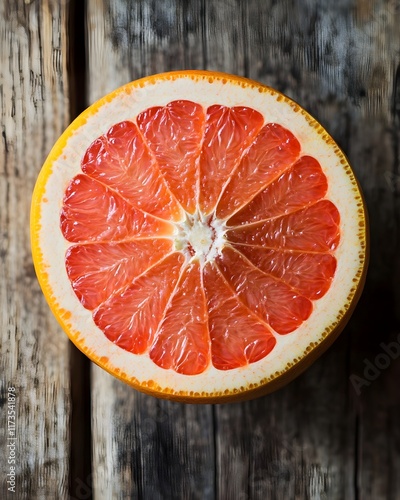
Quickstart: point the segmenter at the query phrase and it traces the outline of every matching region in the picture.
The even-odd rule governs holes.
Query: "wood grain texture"
[[[81,108],[126,82],[149,74],[176,69],[210,69],[241,74],[275,87],[299,102],[328,129],[350,160],[364,191],[370,217],[371,257],[365,292],[352,318],[336,344],[305,373],[280,392],[247,403],[195,406],[162,401],[136,392],[92,364],[91,373],[92,474],[71,478],[70,499],[97,498],[262,500],[269,499],[397,500],[400,495],[400,395],[397,382],[400,376],[400,336],[400,18],[399,0],[302,0],[219,0],[211,3],[204,0],[86,0],[86,17],[76,1],[21,0],[0,3],[1,105],[2,127],[0,195],[1,202],[0,279],[2,373],[1,396],[11,382],[17,387],[20,436],[18,482],[22,498],[67,498],[69,462],[81,454],[84,461],[88,439],[79,430],[78,439],[70,443],[71,392],[69,374],[71,354],[68,344],[48,310],[35,279],[30,258],[28,221],[31,190],[43,159],[72,116],[68,111],[79,98]],[[74,63],[66,67],[67,41],[73,39],[77,50],[86,44],[86,68],[82,65],[83,76],[71,73]],[[86,377],[88,363],[72,354],[72,371]],[[73,33],[76,23],[85,23],[86,35]],[[80,414],[79,398],[74,401],[76,419]],[[0,434],[0,450],[5,450],[4,434]],[[79,17],[68,24],[68,12]]]
[[[69,122],[69,109],[66,60],[67,52],[66,11],[65,6],[56,1],[30,2],[5,1],[0,3],[0,63],[1,73],[0,96],[1,122],[0,167],[1,232],[0,329],[2,354],[0,361],[2,407],[1,414],[0,447],[2,457],[1,498],[67,498],[69,466],[69,416],[70,412],[68,343],[50,312],[36,280],[30,253],[29,216],[31,195],[36,177],[47,154],[58,136]],[[9,470],[6,428],[7,405],[4,398],[9,385],[16,388],[16,494],[7,491],[6,474]]]
[[[205,500],[214,497],[214,451],[213,410],[211,406],[193,406],[158,400],[136,392],[94,366],[92,372],[93,458],[93,490],[95,498],[147,498],[156,500],[167,498],[185,498]],[[193,26],[201,25],[199,13],[194,7],[196,3],[189,5],[172,1],[119,2],[111,1],[88,1],[88,102],[92,102],[111,90],[127,82],[145,75],[183,67],[185,50],[194,59],[196,55],[189,52],[184,41],[191,36],[182,18],[194,16]],[[90,26],[96,26],[96,30],[90,30]]]
[[[381,341],[392,337],[398,326],[398,314],[392,305],[398,294],[392,275],[399,267],[398,246],[399,214],[397,177],[398,173],[398,105],[394,94],[396,72],[399,62],[398,4],[394,2],[343,1],[329,4],[323,1],[290,2],[224,0],[217,2],[136,2],[128,8],[126,2],[89,2],[89,24],[102,27],[89,40],[91,90],[90,101],[124,82],[156,72],[182,68],[205,68],[245,75],[277,88],[301,103],[326,127],[347,153],[362,184],[370,210],[372,238],[371,267],[364,299],[342,337],[310,370],[282,391],[257,401],[214,407],[215,463],[209,463],[208,468],[215,467],[215,496],[222,499],[275,498],[394,498],[399,489],[394,477],[399,436],[392,423],[397,416],[398,396],[388,388],[382,394],[380,385],[392,377],[396,367],[382,373],[380,380],[372,389],[379,401],[381,418],[378,425],[373,411],[375,398],[368,402],[356,394],[349,377],[363,369],[365,356],[373,356]],[[377,464],[376,456],[382,456],[386,444],[388,459]],[[380,307],[372,307],[383,290],[385,295]],[[174,443],[176,429],[171,428],[170,441]],[[154,465],[163,470],[167,460]],[[148,446],[157,447],[157,442],[150,439]],[[188,467],[194,463],[189,456]]]

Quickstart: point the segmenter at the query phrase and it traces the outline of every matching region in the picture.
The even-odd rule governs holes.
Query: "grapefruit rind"
[[[31,214],[31,235],[33,259],[39,282],[52,311],[71,340],[94,362],[118,378],[144,392],[169,399],[194,402],[214,402],[246,399],[270,392],[280,387],[299,374],[333,342],[348,320],[361,292],[367,268],[368,230],[366,211],[360,188],[344,154],[320,124],[298,105],[277,91],[246,79],[220,73],[187,71],[162,74],[136,81],[124,86],[98,101],[81,114],[66,130],[52,149],[39,175],[33,195]],[[288,335],[276,335],[277,343],[273,351],[263,359],[247,366],[227,371],[218,370],[211,365],[200,375],[187,376],[158,367],[146,356],[137,357],[113,344],[93,322],[91,312],[83,308],[73,291],[65,270],[64,258],[70,243],[66,241],[59,230],[59,216],[64,192],[71,178],[80,173],[80,162],[87,148],[95,139],[121,120],[134,120],[139,113],[152,106],[162,106],[177,99],[185,99],[200,103],[205,107],[216,103],[228,106],[249,106],[263,114],[266,123],[277,123],[289,129],[302,145],[302,155],[311,155],[320,163],[328,180],[327,198],[333,202],[339,210],[341,218],[341,240],[335,252],[338,265],[329,293],[314,303],[314,312],[297,330]]]

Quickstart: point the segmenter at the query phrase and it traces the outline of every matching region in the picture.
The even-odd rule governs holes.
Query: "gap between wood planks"
[[[92,458],[91,405],[91,371],[89,359],[71,343],[70,348],[70,365],[71,403],[72,401],[70,436],[70,460],[69,493],[71,499],[75,499],[78,493],[88,500],[92,499]],[[69,77],[70,117],[71,121],[79,115],[88,105],[86,87],[86,56],[85,21],[86,1],[78,0],[71,0],[69,4],[68,20],[69,44],[69,69],[68,73]]]

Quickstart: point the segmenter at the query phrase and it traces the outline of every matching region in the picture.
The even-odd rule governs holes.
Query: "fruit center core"
[[[222,223],[210,216],[204,216],[201,212],[197,212],[193,215],[187,215],[185,221],[177,224],[178,232],[175,242],[176,249],[184,252],[189,259],[199,259],[202,264],[212,260],[221,252],[225,240],[224,235],[225,231]]]

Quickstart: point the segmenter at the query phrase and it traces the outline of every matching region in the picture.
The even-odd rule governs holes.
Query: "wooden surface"
[[[0,102],[1,106],[0,187],[0,262],[1,408],[0,441],[1,483],[0,498],[43,499],[228,499],[308,499],[395,500],[400,498],[400,357],[381,358],[387,348],[400,343],[400,2],[391,0],[306,0],[301,2],[264,0],[133,0],[3,0],[0,4]],[[371,257],[365,292],[348,326],[334,346],[301,377],[275,394],[246,403],[196,406],[160,401],[136,392],[97,368],[71,346],[50,313],[36,281],[30,255],[29,234],[30,195],[39,170],[54,141],[79,111],[115,87],[147,74],[182,68],[219,70],[247,76],[275,87],[301,103],[326,127],[347,154],[364,191],[369,210],[371,233]],[[8,388],[16,387],[16,493],[7,492],[6,474],[10,471],[7,427]]]

